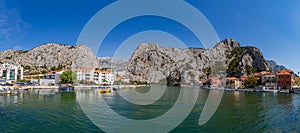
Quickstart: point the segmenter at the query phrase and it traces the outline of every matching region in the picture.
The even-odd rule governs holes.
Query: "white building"
[[[27,74],[26,79],[28,79],[33,83],[38,83],[42,86],[46,86],[55,84],[56,85],[60,83],[61,82],[60,77],[60,75],[65,71],[63,70],[58,70],[50,72],[49,72],[46,74],[32,75],[28,75]]]
[[[115,77],[112,71],[110,70],[96,70],[94,73],[94,82],[97,84],[106,85],[104,84],[109,85],[113,85]]]
[[[77,80],[81,81],[82,80],[87,81],[91,81],[97,84],[104,85],[113,85],[115,78],[114,74],[113,74],[112,70],[97,70],[93,68],[80,68],[82,69],[78,69],[72,70],[76,73],[77,79]]]
[[[54,84],[59,84],[61,82],[60,77],[60,75],[65,71],[63,70],[56,70],[58,71],[53,71],[48,73],[43,76],[44,77],[40,79],[40,83],[39,84],[43,86],[45,86],[53,84],[56,85]]]
[[[78,69],[72,70],[76,73],[77,79],[78,80],[92,81],[94,80],[93,75],[94,77],[94,71],[96,71],[92,68],[80,68],[82,69]]]
[[[277,84],[276,81],[277,83],[276,76],[275,74],[270,74],[268,75],[261,76],[261,80],[263,85],[264,85],[266,89],[276,89],[277,88]]]
[[[5,64],[0,64],[0,77],[2,80],[11,81],[17,81],[19,79],[23,79],[23,67],[19,66],[12,65],[7,63],[3,63]]]

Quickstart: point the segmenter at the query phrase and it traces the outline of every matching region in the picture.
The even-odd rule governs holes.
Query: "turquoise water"
[[[98,94],[97,91],[89,90],[81,90],[71,93],[57,93],[51,92],[47,93],[43,93],[36,91],[23,92],[18,95],[0,95],[0,132],[102,132],[85,114],[78,101],[78,98],[85,98],[84,95],[103,96],[105,100],[112,109],[119,114],[124,117],[132,119],[143,120],[152,119],[163,114],[173,106],[180,92],[180,88],[167,88],[165,93],[161,99],[154,103],[148,106],[138,106],[125,101],[119,96],[117,92],[113,92],[109,94]],[[300,95],[294,94],[254,93],[246,92],[225,92],[219,108],[212,118],[202,127],[197,124],[209,90],[200,89],[200,96],[195,106],[192,111],[184,121],[171,132],[283,132],[300,131]],[[100,117],[112,123],[118,120],[110,119],[112,115],[108,113]],[[147,92],[149,88],[138,88],[137,91],[143,92]],[[119,128],[117,124],[110,125]],[[130,89],[123,89],[119,91],[125,91]],[[155,127],[159,129],[163,127]]]

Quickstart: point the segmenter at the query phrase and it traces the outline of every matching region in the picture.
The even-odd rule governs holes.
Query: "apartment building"
[[[290,89],[295,83],[295,77],[293,71],[289,70],[282,70],[278,72],[277,75],[277,85],[279,89]]]
[[[102,85],[113,85],[115,79],[115,75],[113,74],[112,70],[101,69],[87,68],[82,68],[73,70],[76,74],[78,82],[79,81],[91,81],[97,84]]]
[[[17,81],[19,79],[23,79],[23,67],[21,66],[14,65],[6,63],[2,64],[0,64],[0,76],[1,80],[12,81]]]

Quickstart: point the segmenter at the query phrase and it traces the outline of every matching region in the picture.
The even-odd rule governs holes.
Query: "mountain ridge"
[[[37,71],[49,69],[53,67],[56,67],[60,65],[64,67],[65,68],[69,69],[72,67],[76,68],[77,67],[91,67],[98,66],[98,63],[94,61],[97,59],[96,57],[90,48],[84,45],[80,45],[72,46],[64,44],[48,43],[46,43],[33,48],[29,50],[11,50],[11,49],[0,52],[0,59],[2,63],[8,63],[18,65],[26,66],[32,70],[37,70]]]
[[[240,43],[230,38],[222,41],[218,43],[211,49],[186,48],[186,49],[173,48],[160,46],[156,44],[151,43],[147,44],[142,44],[136,48],[128,62],[127,70],[132,79],[137,80],[146,81],[150,83],[155,83],[159,82],[163,80],[167,80],[169,84],[180,82],[184,84],[192,84],[197,82],[204,78],[208,78],[206,69],[209,68],[216,67],[215,64],[219,64],[223,62],[223,65],[218,66],[219,68],[224,67],[231,67],[236,71],[225,76],[243,76],[249,75],[247,72],[249,66],[254,67],[254,69],[261,71],[270,71],[270,68],[265,59],[261,51],[257,48],[252,46],[246,47],[241,47]],[[216,74],[215,76],[221,76],[217,74]]]

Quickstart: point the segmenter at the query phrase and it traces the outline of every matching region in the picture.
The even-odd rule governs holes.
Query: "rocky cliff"
[[[124,71],[127,65],[127,60],[120,59],[109,57],[98,57],[99,64],[99,68],[108,68],[113,70],[114,71]]]
[[[287,68],[286,67],[282,65],[278,65],[274,60],[267,60],[267,61],[269,65],[272,70],[272,71],[277,72],[281,70],[286,70]]]
[[[83,45],[79,45],[73,46],[50,43],[48,44],[44,44],[27,51],[17,50],[7,50],[0,53],[0,61],[3,63],[8,63],[26,66],[32,70],[45,69],[49,69],[52,67],[56,67],[60,65],[66,68],[77,67],[95,67],[99,65],[96,57],[92,51],[89,47]]]
[[[232,77],[236,77],[247,76],[255,72],[263,71],[267,71],[271,70],[268,64],[260,50],[258,48],[250,46],[246,46],[248,47],[237,47],[232,50],[232,52],[231,50],[227,56],[228,63],[227,76]]]
[[[241,47],[239,43],[232,39],[227,39],[218,43],[211,49],[191,48],[181,49],[169,47],[163,47],[153,43],[147,44],[143,44],[139,45],[132,55],[128,63],[127,70],[129,74],[133,80],[137,80],[146,81],[151,83],[155,83],[166,80],[170,84],[178,82],[185,84],[189,84],[197,82],[204,78],[208,78],[214,76],[220,77],[221,76],[236,76],[247,75],[247,71],[250,65],[254,69],[260,71],[265,70],[269,70],[269,67],[262,54],[258,48],[252,47]],[[226,72],[231,66],[233,70],[234,69],[238,68],[234,73],[226,74]]]

